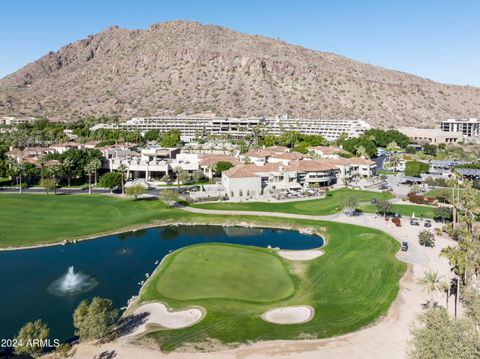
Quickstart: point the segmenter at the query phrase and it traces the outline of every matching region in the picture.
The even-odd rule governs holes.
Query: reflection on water
[[[260,235],[263,233],[263,229],[259,228],[251,228],[231,227],[225,227],[224,230],[227,236],[232,237],[236,237],[243,236],[241,237],[254,236]]]

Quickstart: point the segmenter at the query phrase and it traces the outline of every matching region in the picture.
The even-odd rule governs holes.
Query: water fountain
[[[98,285],[98,281],[94,278],[80,272],[75,272],[73,266],[70,266],[66,274],[61,277],[50,284],[48,288],[49,293],[58,296],[72,296],[89,291]]]

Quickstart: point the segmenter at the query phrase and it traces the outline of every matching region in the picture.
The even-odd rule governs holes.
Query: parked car
[[[425,220],[424,225],[424,227],[428,227],[426,228],[432,227],[432,225],[431,220]]]
[[[410,224],[415,226],[419,226],[420,225],[418,220],[416,218],[412,218],[411,220],[410,218]]]
[[[404,241],[403,240],[401,247],[401,251],[406,251],[404,252],[408,251],[409,246],[408,242]]]

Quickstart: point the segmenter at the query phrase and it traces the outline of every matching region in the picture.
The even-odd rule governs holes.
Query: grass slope
[[[411,217],[413,212],[417,218],[434,218],[434,214],[433,211],[435,207],[431,206],[412,205],[404,204],[393,204],[393,208],[396,213],[398,213],[404,217]],[[376,213],[377,209],[375,205],[362,205],[357,208],[360,210],[367,213]]]
[[[329,191],[326,198],[320,199],[298,201],[279,203],[257,202],[252,202],[232,203],[228,202],[218,203],[208,203],[191,205],[194,207],[208,209],[228,210],[257,211],[281,212],[290,213],[312,215],[324,215],[336,213],[342,210],[342,205],[348,197],[356,197],[359,202],[364,202],[368,201],[372,198],[379,200],[392,198],[391,196],[384,193],[368,191],[364,191],[348,189],[339,189],[334,191]]]
[[[61,196],[0,194],[0,246],[22,246],[57,242],[61,240],[129,228],[133,226],[169,222],[215,223],[220,224],[227,220],[245,221],[267,227],[313,228],[325,235],[328,244],[324,249],[325,255],[308,262],[290,262],[280,259],[283,269],[279,270],[267,249],[257,249],[262,255],[254,255],[248,268],[245,264],[248,258],[242,256],[242,265],[235,264],[236,253],[229,253],[230,262],[219,253],[212,253],[207,256],[221,265],[206,265],[204,273],[215,277],[210,279],[212,288],[205,288],[195,296],[205,277],[199,277],[199,283],[189,283],[198,287],[190,290],[184,286],[168,290],[160,283],[160,291],[142,292],[142,300],[160,300],[175,308],[181,308],[192,305],[201,305],[207,309],[207,316],[199,323],[191,327],[177,330],[159,331],[147,335],[165,350],[170,350],[185,343],[192,342],[201,347],[208,337],[227,344],[243,343],[250,341],[313,337],[324,338],[348,333],[369,324],[387,312],[399,289],[399,280],[407,267],[394,257],[400,246],[393,238],[378,230],[339,223],[253,216],[217,216],[193,214],[179,210],[167,208],[158,201],[137,201],[100,196]],[[265,322],[259,316],[266,310],[275,306],[309,304],[315,308],[316,314],[312,321],[301,325],[277,325]],[[227,267],[230,278],[235,270],[246,271],[250,280],[250,289],[245,281],[241,287],[231,292],[233,297],[226,297],[231,288],[219,269],[217,274],[213,269]],[[258,267],[272,271],[273,285],[265,283],[265,277],[255,272]],[[181,274],[178,266],[169,279],[170,286],[175,285],[174,279]],[[201,262],[191,266],[189,274],[199,270]],[[291,294],[291,284],[286,278],[294,282],[294,290]]]
[[[318,221],[287,220],[267,217],[262,219],[262,225],[273,226],[287,223],[293,226],[303,227],[308,226],[324,232],[328,242],[323,256],[309,262],[292,262],[281,259],[285,263],[289,263],[291,271],[297,279],[294,293],[287,298],[281,299],[272,295],[270,302],[258,302],[258,286],[264,283],[263,279],[251,278],[251,287],[242,285],[241,301],[237,292],[233,289],[234,297],[220,298],[215,294],[216,288],[227,294],[225,286],[233,288],[234,283],[223,283],[222,277],[216,276],[215,280],[202,283],[209,286],[210,298],[182,299],[193,295],[185,286],[183,279],[178,287],[170,288],[167,298],[162,282],[167,281],[173,287],[173,272],[164,276],[171,262],[175,263],[176,258],[175,254],[164,262],[140,294],[140,302],[144,301],[159,300],[174,308],[182,308],[194,305],[199,305],[207,309],[207,315],[201,322],[191,327],[177,330],[157,330],[146,335],[147,340],[155,340],[163,350],[171,350],[185,343],[192,343],[198,349],[209,349],[203,345],[208,337],[226,344],[243,343],[249,341],[284,339],[315,338],[325,338],[343,334],[357,330],[385,314],[398,293],[400,279],[407,266],[394,258],[400,244],[384,233],[373,229],[345,224]],[[259,316],[266,310],[275,307],[308,304],[315,308],[316,314],[312,321],[299,325],[277,325],[263,321]],[[194,255],[201,254],[206,247],[202,245],[195,248]],[[191,273],[190,264],[182,262],[187,271]],[[252,301],[244,301],[247,290]],[[226,264],[218,257],[220,267]],[[269,249],[258,249],[266,253]],[[194,286],[202,286],[201,281]]]
[[[159,269],[142,292],[142,300],[153,300],[159,295],[165,298],[177,300],[195,300],[213,298],[227,298],[255,302],[271,302],[287,298],[294,293],[295,285],[294,280],[280,258],[267,250],[260,248],[220,244],[205,244],[187,247],[179,250],[165,259]]]
[[[26,246],[59,242],[63,240],[120,230],[139,225],[171,220],[175,220],[180,216],[187,220],[191,216],[187,213],[178,214],[178,211],[170,211],[164,204],[157,200],[149,201],[143,200],[121,199],[98,195],[66,195],[0,194],[0,247]]]

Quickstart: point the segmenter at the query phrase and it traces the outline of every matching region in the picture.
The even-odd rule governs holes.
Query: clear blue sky
[[[52,50],[56,50],[72,41],[86,37],[112,25],[130,29],[147,27],[151,24],[176,19],[193,20],[208,24],[218,24],[243,32],[268,36],[317,50],[333,52],[361,61],[415,74],[442,82],[476,86],[480,86],[480,0],[290,0],[258,0],[254,1],[244,0],[191,0],[149,1],[97,0],[69,1],[35,0],[12,1],[0,1],[0,78],[12,72]]]

